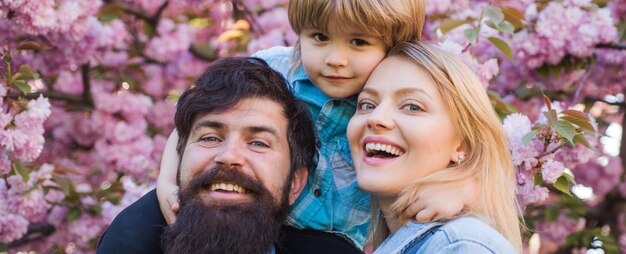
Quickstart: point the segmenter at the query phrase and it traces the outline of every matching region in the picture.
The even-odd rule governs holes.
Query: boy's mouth
[[[335,75],[323,75],[321,76],[327,79],[336,80],[346,80],[351,79],[350,77]]]

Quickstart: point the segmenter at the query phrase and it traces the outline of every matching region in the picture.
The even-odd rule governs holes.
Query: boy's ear
[[[303,167],[295,170],[291,184],[291,188],[289,192],[289,205],[292,205],[297,199],[304,188],[305,187],[308,176],[308,169],[305,167]]]

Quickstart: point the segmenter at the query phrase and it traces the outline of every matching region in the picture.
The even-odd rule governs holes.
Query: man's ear
[[[308,176],[308,169],[305,167],[303,167],[295,170],[291,184],[291,188],[289,194],[289,205],[292,205],[297,199],[304,188],[306,184]]]

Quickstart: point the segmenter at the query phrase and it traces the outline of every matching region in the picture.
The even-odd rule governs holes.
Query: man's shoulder
[[[349,253],[360,254],[364,252],[357,248],[346,239],[332,233],[309,229],[299,229],[289,226],[282,226],[282,235],[281,244],[277,248],[277,253],[282,254],[300,253],[304,254],[311,253],[332,253],[351,254]]]
[[[101,237],[97,249],[97,253],[160,253],[160,239],[163,228],[166,224],[165,220],[161,213],[158,202],[155,190],[152,190],[141,198],[123,210],[113,221]]]

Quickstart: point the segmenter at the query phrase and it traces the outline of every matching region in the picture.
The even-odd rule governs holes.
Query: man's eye
[[[328,41],[329,39],[330,38],[326,35],[322,33],[316,33],[312,36],[315,40],[320,41]]]
[[[353,45],[358,46],[366,46],[370,44],[368,41],[361,39],[354,39],[349,42]]]
[[[373,104],[366,102],[362,102],[358,104],[359,111],[360,110],[371,110],[375,109],[375,106]]]
[[[270,146],[265,143],[260,141],[254,141],[250,143],[251,145],[259,147],[266,147],[266,148]]]
[[[415,104],[407,104],[401,107],[402,110],[412,111],[415,112],[424,111],[421,107]]]
[[[200,141],[207,142],[219,142],[220,140],[220,139],[214,136],[205,136],[200,138]]]

